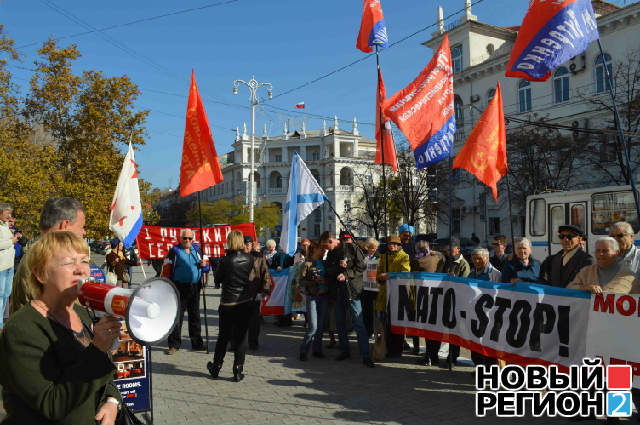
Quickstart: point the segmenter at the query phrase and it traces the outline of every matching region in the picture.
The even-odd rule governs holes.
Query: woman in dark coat
[[[219,310],[219,333],[212,362],[208,362],[207,367],[212,377],[217,378],[221,369],[228,345],[231,340],[234,351],[234,363],[233,367],[234,381],[238,382],[244,378],[243,369],[245,358],[246,347],[245,343],[252,312],[253,301],[256,297],[257,293],[268,294],[270,287],[268,269],[263,257],[253,255],[244,251],[244,238],[241,231],[231,231],[227,238],[227,249],[225,257],[221,260],[214,277],[216,285],[221,284],[222,288]]]
[[[94,424],[114,424],[121,401],[120,393],[113,383],[115,370],[110,353],[112,343],[120,334],[120,322],[117,318],[103,317],[94,326],[86,309],[76,303],[78,280],[90,276],[89,249],[83,239],[70,231],[57,230],[46,233],[32,246],[28,257],[29,283],[35,298],[14,314],[4,328],[0,338],[0,382],[4,409],[8,413],[3,424]]]

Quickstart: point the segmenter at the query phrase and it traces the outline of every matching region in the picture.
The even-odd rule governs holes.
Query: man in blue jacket
[[[180,294],[180,310],[176,326],[168,338],[169,349],[165,354],[172,355],[179,350],[181,343],[181,331],[184,313],[187,309],[189,334],[193,350],[206,350],[201,335],[200,309],[199,304],[202,273],[208,272],[208,267],[202,257],[198,246],[193,244],[194,234],[191,229],[182,229],[180,235],[180,244],[173,247],[168,253],[164,263],[162,275],[173,281]]]

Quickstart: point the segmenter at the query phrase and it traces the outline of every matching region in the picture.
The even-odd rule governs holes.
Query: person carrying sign
[[[439,252],[430,250],[429,242],[422,240],[415,243],[415,256],[410,262],[411,268],[411,272],[442,273],[446,272],[445,267],[445,257]],[[427,366],[429,365],[438,366],[439,360],[437,353],[437,348],[434,352],[433,348],[437,346],[439,348],[440,342],[425,339],[426,349],[425,355],[419,359],[416,363]]]

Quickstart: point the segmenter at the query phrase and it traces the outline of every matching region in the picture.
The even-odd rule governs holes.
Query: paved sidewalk
[[[339,363],[333,359],[339,352],[334,349],[325,349],[326,359],[310,358],[306,363],[298,360],[298,349],[303,333],[303,321],[294,322],[294,326],[281,328],[274,325],[272,318],[266,318],[259,350],[248,353],[245,365],[246,378],[240,384],[232,381],[233,353],[228,353],[219,380],[211,379],[206,368],[207,361],[211,360],[217,334],[217,308],[220,290],[208,288],[207,303],[208,310],[211,354],[190,351],[185,319],[183,330],[183,348],[172,356],[164,355],[166,345],[153,347],[153,388],[156,423],[225,424],[283,424],[316,423],[347,424],[352,423],[417,424],[516,423],[559,424],[567,421],[553,419],[501,420],[494,418],[476,418],[473,367],[454,367],[454,371],[433,367],[418,366],[414,363],[417,357],[410,355],[377,364],[376,368],[368,369],[363,366],[357,352],[355,337],[351,339],[351,359]],[[463,350],[462,356],[468,357],[468,351]]]

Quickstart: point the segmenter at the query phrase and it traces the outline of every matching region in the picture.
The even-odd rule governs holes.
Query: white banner
[[[519,283],[515,285],[474,280],[433,273],[391,273],[391,278],[388,282],[388,295],[393,333],[421,336],[462,346],[482,354],[520,364],[555,364],[566,367],[572,364],[581,364],[585,356],[590,294],[585,291],[571,290],[535,284]]]
[[[632,366],[633,380],[633,387],[640,388],[640,352],[639,348],[640,334],[640,295],[630,295],[607,293],[598,295],[592,297],[590,307],[589,320],[587,330],[587,345],[586,352],[589,357],[601,357],[605,365],[616,364],[628,364]]]
[[[378,259],[373,259],[371,260],[365,260],[366,269],[363,273],[363,289],[365,290],[379,292],[379,286],[376,280],[377,273],[377,269],[379,261]]]

